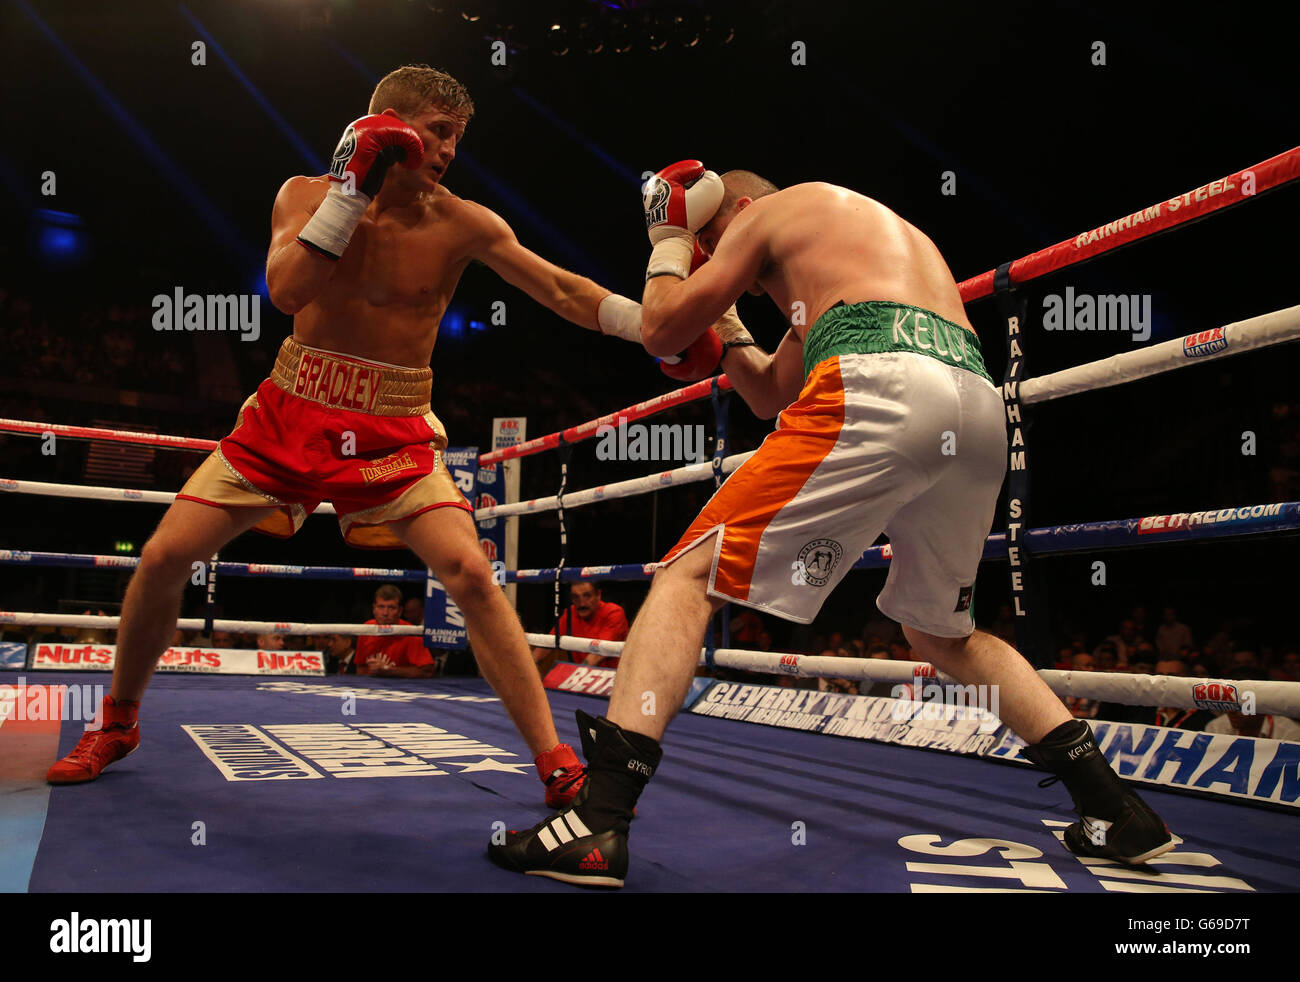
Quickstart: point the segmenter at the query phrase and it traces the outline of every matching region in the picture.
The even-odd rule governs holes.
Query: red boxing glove
[[[711,326],[679,356],[679,361],[673,364],[664,361],[660,362],[661,370],[669,377],[679,381],[696,381],[710,377],[717,373],[722,353],[722,342]]]
[[[692,235],[711,220],[720,205],[724,195],[724,188],[720,177],[697,160],[679,161],[661,170],[646,183],[643,192],[643,205],[651,244],[657,244],[665,238]]]
[[[417,133],[390,109],[381,113],[362,117],[349,124],[335,150],[329,173],[329,180],[351,185],[357,190],[371,199],[377,193],[390,166],[400,161],[407,169],[417,169],[422,163],[425,148]]]

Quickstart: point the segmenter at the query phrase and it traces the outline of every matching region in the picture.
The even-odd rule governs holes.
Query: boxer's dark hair
[[[756,199],[780,190],[776,185],[757,174],[747,170],[731,170],[721,175],[724,186],[724,197],[719,209],[719,213],[733,208],[737,200],[743,197]]]
[[[391,108],[403,116],[414,115],[432,105],[465,118],[466,122],[473,117],[474,105],[465,87],[451,75],[425,65],[405,65],[389,73],[377,85],[370,100],[369,113],[374,114]]]

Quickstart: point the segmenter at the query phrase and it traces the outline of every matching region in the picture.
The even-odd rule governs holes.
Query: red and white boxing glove
[[[684,279],[690,274],[695,233],[712,219],[723,199],[724,189],[721,178],[696,159],[676,162],[655,174],[643,187],[643,205],[649,237],[654,248],[647,270],[647,279],[661,275],[673,275]]]
[[[722,341],[711,326],[678,356],[674,362],[664,358],[660,362],[660,368],[668,377],[680,381],[692,382],[710,377],[717,373],[722,353]]]
[[[417,133],[390,109],[381,113],[362,117],[349,124],[335,150],[329,175],[332,186],[318,209],[299,234],[298,240],[310,249],[333,260],[341,257],[371,200],[381,187],[388,169],[398,161],[409,169],[417,169],[422,163],[425,148]]]

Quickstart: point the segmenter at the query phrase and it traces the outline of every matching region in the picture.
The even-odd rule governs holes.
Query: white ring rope
[[[1020,385],[1021,403],[1031,404],[1121,384],[1213,359],[1222,358],[1300,338],[1300,304],[1229,324],[1211,331],[1197,333],[1023,381]],[[1207,336],[1201,351],[1189,352],[1203,334]]]
[[[1291,717],[1300,716],[1300,682],[1236,681],[1113,673],[1040,670],[1039,674],[1057,696],[1071,696],[1139,706],[1197,708],[1195,686],[1216,682],[1254,693],[1256,714],[1270,713]],[[872,682],[910,683],[914,681],[928,682],[932,677],[941,684],[961,684],[941,672],[933,676],[917,676],[917,669],[929,669],[927,663],[767,652],[738,649],[715,649],[714,664],[725,668],[806,677],[827,677]],[[559,646],[562,650],[619,656],[625,643],[561,637]],[[526,634],[529,643],[539,647],[555,647],[552,634]],[[698,664],[706,664],[702,651]]]
[[[390,625],[333,623],[274,622],[216,619],[212,629],[239,633],[293,634],[391,635],[423,635],[423,628],[418,625]],[[36,612],[0,612],[0,624],[33,625],[49,625],[73,628],[93,628],[116,629],[121,619],[117,616],[75,615],[52,614]],[[183,630],[203,630],[205,623],[202,618],[182,618],[177,621],[177,628]]]

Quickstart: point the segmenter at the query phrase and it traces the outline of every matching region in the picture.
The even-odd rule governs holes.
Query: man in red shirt
[[[358,675],[409,678],[431,678],[437,673],[435,663],[420,637],[403,635],[381,635],[377,636],[358,636],[354,661]],[[397,586],[385,584],[376,591],[372,610],[375,616],[367,624],[393,625],[410,623],[397,616],[403,599]]]
[[[577,581],[570,586],[571,605],[560,617],[562,634],[581,638],[610,641],[624,641],[628,635],[629,627],[623,608],[616,603],[602,601],[600,588],[588,581]],[[542,674],[546,673],[560,656],[556,648],[535,647],[532,652]],[[619,659],[591,653],[578,663],[603,667],[617,667]],[[576,653],[575,661],[582,658],[581,653]],[[554,628],[548,633],[555,634]]]

